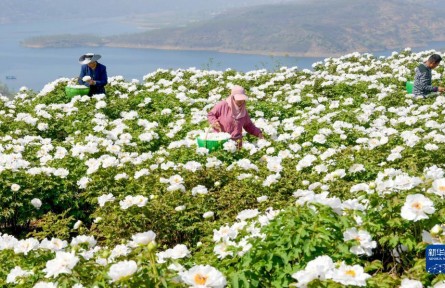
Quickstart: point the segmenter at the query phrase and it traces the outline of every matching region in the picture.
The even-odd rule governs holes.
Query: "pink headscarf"
[[[239,107],[236,105],[234,95],[238,94],[242,94],[245,95],[245,91],[244,88],[238,85],[236,85],[231,89],[231,93],[229,96],[226,100],[232,112],[232,117],[235,119],[239,119],[247,115],[246,105],[245,102]]]

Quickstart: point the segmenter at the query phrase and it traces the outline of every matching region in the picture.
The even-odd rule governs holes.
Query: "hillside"
[[[210,20],[197,22],[186,26],[153,30],[137,34],[121,35],[98,39],[93,46],[102,45],[118,47],[177,49],[208,50],[229,52],[305,56],[316,56],[337,55],[353,51],[366,52],[374,52],[391,49],[400,49],[406,47],[424,47],[431,41],[445,41],[445,20],[442,16],[445,8],[433,1],[426,3],[420,1],[382,0],[371,1],[361,0],[317,1],[306,1],[288,4],[266,5],[233,10],[216,16]],[[27,39],[22,44],[28,47],[66,47],[66,41],[60,41],[60,38],[52,36]],[[76,38],[76,45],[91,46],[90,40],[80,44]]]
[[[443,29],[445,22],[442,10],[432,10],[416,3],[411,3],[402,5],[400,0],[387,1],[343,0],[335,3],[323,1],[313,1],[305,3],[284,5],[275,5],[252,8],[218,16],[209,21],[178,29],[166,29],[144,33],[139,35],[132,35],[117,37],[111,40],[107,45],[112,46],[140,46],[155,47],[203,49],[228,51],[261,52],[307,56],[314,56],[338,54],[354,51],[367,52],[406,47],[424,46],[432,39],[439,41],[445,40],[445,33]]]

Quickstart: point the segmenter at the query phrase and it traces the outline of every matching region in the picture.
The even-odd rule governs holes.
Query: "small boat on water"
[[[15,77],[17,76],[10,75],[6,76],[7,81],[8,80],[12,80],[17,78]]]

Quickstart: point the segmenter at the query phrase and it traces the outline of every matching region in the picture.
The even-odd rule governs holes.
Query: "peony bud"
[[[175,211],[179,212],[185,210],[186,206],[184,205],[179,206],[175,207]]]
[[[41,200],[37,198],[33,198],[31,201],[31,204],[37,209],[39,209],[42,205],[42,204]]]
[[[79,228],[82,223],[82,222],[83,221],[79,220],[74,224],[73,229],[75,229],[75,230]]]
[[[148,243],[147,248],[148,246],[148,251],[153,251],[155,250],[157,246],[156,247],[156,242],[154,241],[150,241],[152,242]]]
[[[257,198],[257,202],[260,203],[268,200],[268,196],[264,196],[266,195],[258,197]]]
[[[11,190],[15,192],[16,192],[22,187],[20,185],[16,184],[12,184],[11,186]]]
[[[209,212],[205,212],[203,215],[203,218],[207,219],[205,218],[210,218],[214,216],[214,212],[210,211],[208,211]]]
[[[430,231],[430,233],[434,236],[439,234],[443,232],[443,230],[441,226],[442,225],[436,224]]]

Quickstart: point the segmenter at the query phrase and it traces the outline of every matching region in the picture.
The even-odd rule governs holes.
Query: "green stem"
[[[159,288],[159,277],[160,279],[156,266],[156,261],[154,251],[149,251],[150,266],[152,267],[153,272],[155,280],[155,287]]]

